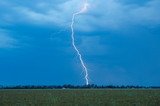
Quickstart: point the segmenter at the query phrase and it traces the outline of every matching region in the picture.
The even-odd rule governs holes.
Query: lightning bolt
[[[74,27],[75,19],[77,15],[81,14],[87,10],[88,4],[88,0],[84,0],[84,3],[82,8],[77,12],[73,13],[72,17],[72,21],[70,27],[71,27],[71,31],[72,45],[76,52],[78,56],[83,69],[85,76],[86,85],[90,84],[89,83],[89,79],[88,70],[83,60],[82,56],[80,52],[76,46],[75,43],[75,39],[74,35],[75,31],[74,33]]]

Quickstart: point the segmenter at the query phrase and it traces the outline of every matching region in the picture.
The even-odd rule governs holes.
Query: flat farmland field
[[[34,90],[30,89],[22,90],[11,90],[7,89],[9,90],[0,90],[0,106],[160,106],[160,91],[158,88],[157,90],[151,89],[113,89],[68,89],[58,90],[50,89]]]

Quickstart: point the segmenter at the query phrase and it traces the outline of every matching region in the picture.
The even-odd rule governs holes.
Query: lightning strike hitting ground
[[[86,11],[88,6],[88,1],[86,0],[85,1],[81,10],[77,12],[72,15],[72,20],[70,28],[71,26],[71,32],[72,32],[71,36],[72,40],[72,45],[77,53],[77,54],[79,57],[79,59],[83,68],[85,76],[86,85],[90,84],[89,83],[88,69],[87,69],[86,65],[85,65],[83,60],[82,57],[82,56],[75,44],[74,31],[74,29],[75,17],[80,14]]]

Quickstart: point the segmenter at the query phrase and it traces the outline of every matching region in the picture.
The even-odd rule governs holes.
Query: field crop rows
[[[53,89],[47,90],[33,90],[28,89],[24,90],[0,90],[0,106],[160,106],[160,90],[134,90],[129,90],[125,89],[123,90],[101,89],[94,89],[74,90],[70,89],[58,90],[51,90]]]

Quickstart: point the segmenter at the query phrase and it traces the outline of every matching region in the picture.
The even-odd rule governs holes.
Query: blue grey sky
[[[115,85],[131,85],[160,86],[160,11],[160,0],[89,0],[89,5],[88,10],[84,13],[76,17],[75,24],[75,34],[76,44],[82,55],[85,63],[87,66],[89,71],[90,83],[101,85],[101,84],[108,85],[110,84]],[[39,85],[48,85],[71,84],[85,84],[84,74],[82,70],[80,62],[71,44],[71,34],[70,27],[72,14],[82,8],[83,0],[31,0],[33,1],[25,0],[0,0],[0,85],[28,85],[32,84]]]

